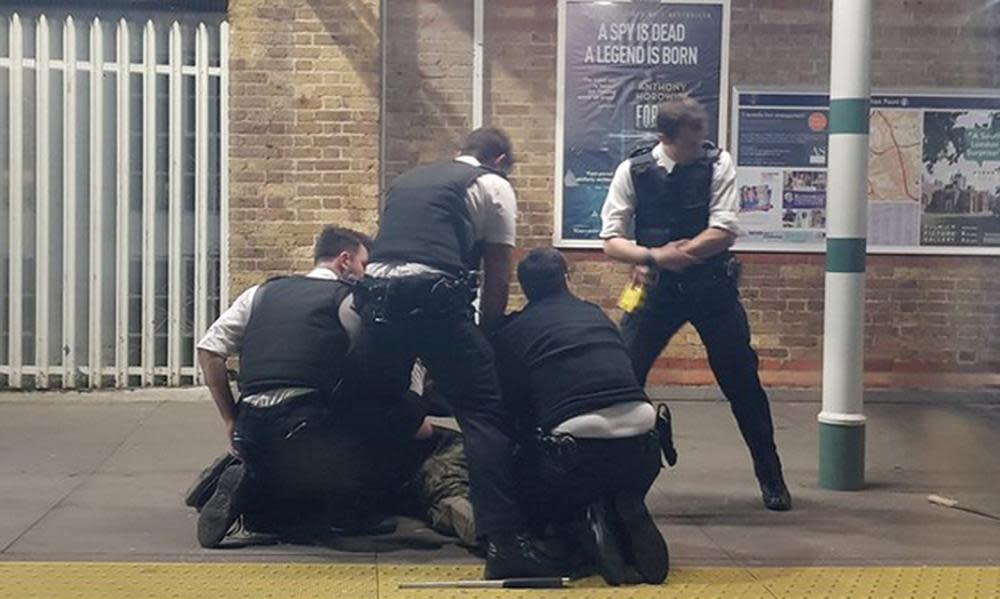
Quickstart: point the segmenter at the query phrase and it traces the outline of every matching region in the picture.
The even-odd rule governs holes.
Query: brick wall
[[[337,221],[373,230],[377,210],[378,26],[377,1],[316,0],[266,4],[257,0],[234,0],[230,11],[235,30],[233,54],[233,287],[241,287],[265,273],[283,272],[306,259],[312,234],[321,222]],[[1000,385],[1000,258],[873,256],[868,261],[866,354],[869,384],[934,388]],[[388,17],[385,176],[390,176],[417,162],[450,156],[471,121],[471,3],[463,0],[390,0]],[[552,242],[555,110],[556,16],[554,0],[495,0],[486,3],[486,121],[510,131],[520,163],[512,176],[520,198],[519,238],[522,249]],[[983,9],[983,0],[878,0],[874,20],[873,78],[876,88],[1000,88],[1000,7]],[[819,383],[822,341],[823,261],[820,255],[745,254],[743,291],[766,383],[809,387]],[[830,9],[829,0],[732,0],[731,85],[828,86]],[[627,273],[595,251],[569,251],[577,292],[618,316],[614,305]],[[680,333],[650,378],[654,383],[712,383],[696,333],[687,328]]]
[[[388,20],[387,67],[386,128],[387,138],[383,177],[386,182],[420,161],[444,158],[453,154],[470,128],[472,104],[472,3],[467,0],[442,0],[431,2],[416,0],[392,0]]]
[[[231,46],[231,227],[230,244],[231,288],[235,293],[267,276],[307,268],[311,262],[311,248],[315,234],[323,224],[336,223],[373,232],[377,218],[380,95],[379,0],[231,0],[229,17],[233,30]]]
[[[868,274],[866,355],[869,384],[924,387],[972,386],[997,383],[1000,364],[1000,310],[995,302],[1000,261],[996,258],[872,256]],[[556,20],[553,1],[487,3],[487,121],[510,130],[522,162],[513,176],[520,195],[519,235],[522,248],[548,244],[552,238]],[[1000,70],[994,68],[1000,49],[1000,21],[997,8],[971,15],[984,4],[978,0],[951,1],[886,0],[876,3],[874,22],[873,78],[875,87],[1000,87]],[[743,291],[766,381],[773,384],[817,386],[821,367],[823,286],[822,256],[747,254]],[[828,86],[830,3],[824,0],[733,0],[730,74],[733,85]],[[577,292],[619,316],[613,305],[627,275],[624,268],[607,263],[598,252],[571,251]],[[693,330],[687,328],[680,333],[650,379],[655,383],[711,384],[702,346]],[[430,123],[418,133],[418,147],[410,147],[412,161],[448,154],[452,148],[427,145],[427,137],[451,141],[461,135],[451,128]],[[414,24],[408,14],[391,12],[389,25],[402,36]],[[423,32],[418,53],[445,59],[433,38]],[[403,3],[429,14],[455,2],[413,1]],[[456,75],[468,74],[467,55],[450,66]],[[467,29],[457,38],[468,48],[469,16],[462,14]],[[463,21],[455,19],[449,23],[449,40]],[[406,135],[401,133],[391,145],[407,147]],[[424,91],[440,84],[426,79],[418,84]],[[452,108],[461,114],[466,107],[453,102]]]

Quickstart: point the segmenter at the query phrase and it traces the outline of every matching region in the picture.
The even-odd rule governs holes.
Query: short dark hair
[[[558,293],[567,289],[566,276],[568,269],[567,262],[561,253],[553,247],[532,249],[520,262],[517,268],[518,279],[527,299],[533,301]]]
[[[506,154],[509,164],[513,165],[514,159],[512,145],[508,136],[503,130],[493,127],[483,127],[474,130],[467,135],[460,150],[461,154],[473,156],[481,162],[491,162],[500,156]]]
[[[322,260],[335,258],[345,251],[355,253],[361,245],[370,251],[372,246],[372,239],[367,235],[355,230],[331,225],[325,227],[318,236],[314,248],[314,261],[318,263]]]
[[[657,119],[657,130],[667,138],[672,139],[676,138],[682,128],[687,127],[702,129],[707,126],[708,116],[706,110],[696,99],[686,96],[681,98],[667,101],[662,103],[658,106]]]

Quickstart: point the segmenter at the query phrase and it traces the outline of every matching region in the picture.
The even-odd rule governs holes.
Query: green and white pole
[[[819,485],[824,488],[838,490],[856,490],[864,486],[865,452],[865,417],[863,411],[864,289],[867,217],[867,172],[868,168],[871,31],[872,0],[833,0],[828,170],[827,233],[822,410],[819,415]]]

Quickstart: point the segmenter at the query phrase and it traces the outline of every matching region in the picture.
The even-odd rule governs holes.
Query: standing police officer
[[[644,303],[623,317],[621,329],[639,379],[644,385],[651,366],[672,337],[684,323],[691,322],[704,342],[712,370],[731,408],[750,451],[766,508],[781,511],[791,509],[791,498],[785,484],[773,436],[773,426],[767,397],[758,377],[758,358],[750,343],[750,329],[737,289],[738,264],[728,250],[737,238],[739,205],[735,185],[735,169],[730,154],[704,141],[708,114],[695,99],[685,98],[660,104],[657,120],[659,144],[648,151],[623,162],[615,172],[602,212],[604,251],[610,258],[634,265],[633,282],[648,286]]]
[[[474,319],[475,274],[483,264],[481,323],[488,330],[500,321],[507,304],[512,253],[515,239],[516,195],[506,176],[514,161],[508,135],[496,128],[480,128],[467,135],[457,159],[415,167],[396,178],[389,188],[368,271],[367,294],[356,296],[363,321],[359,352],[367,391],[388,398],[399,397],[409,383],[409,371],[418,356],[433,374],[440,391],[448,399],[464,435],[477,534],[487,540],[486,578],[557,575],[563,573],[559,564],[536,549],[523,531],[523,523],[514,496],[509,418],[503,407],[492,347]]]

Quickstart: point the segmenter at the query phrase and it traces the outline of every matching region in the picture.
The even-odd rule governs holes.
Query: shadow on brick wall
[[[415,164],[449,157],[457,149],[471,124],[472,80],[472,4],[465,0],[446,0],[430,3],[413,0],[392,0],[387,17],[388,39],[384,40],[387,59],[386,137],[386,149],[383,179],[385,183]]]
[[[377,0],[307,0],[307,4],[314,10],[317,18],[343,53],[352,63],[358,76],[374,97],[380,97],[380,73],[378,57],[379,38],[381,34]]]

